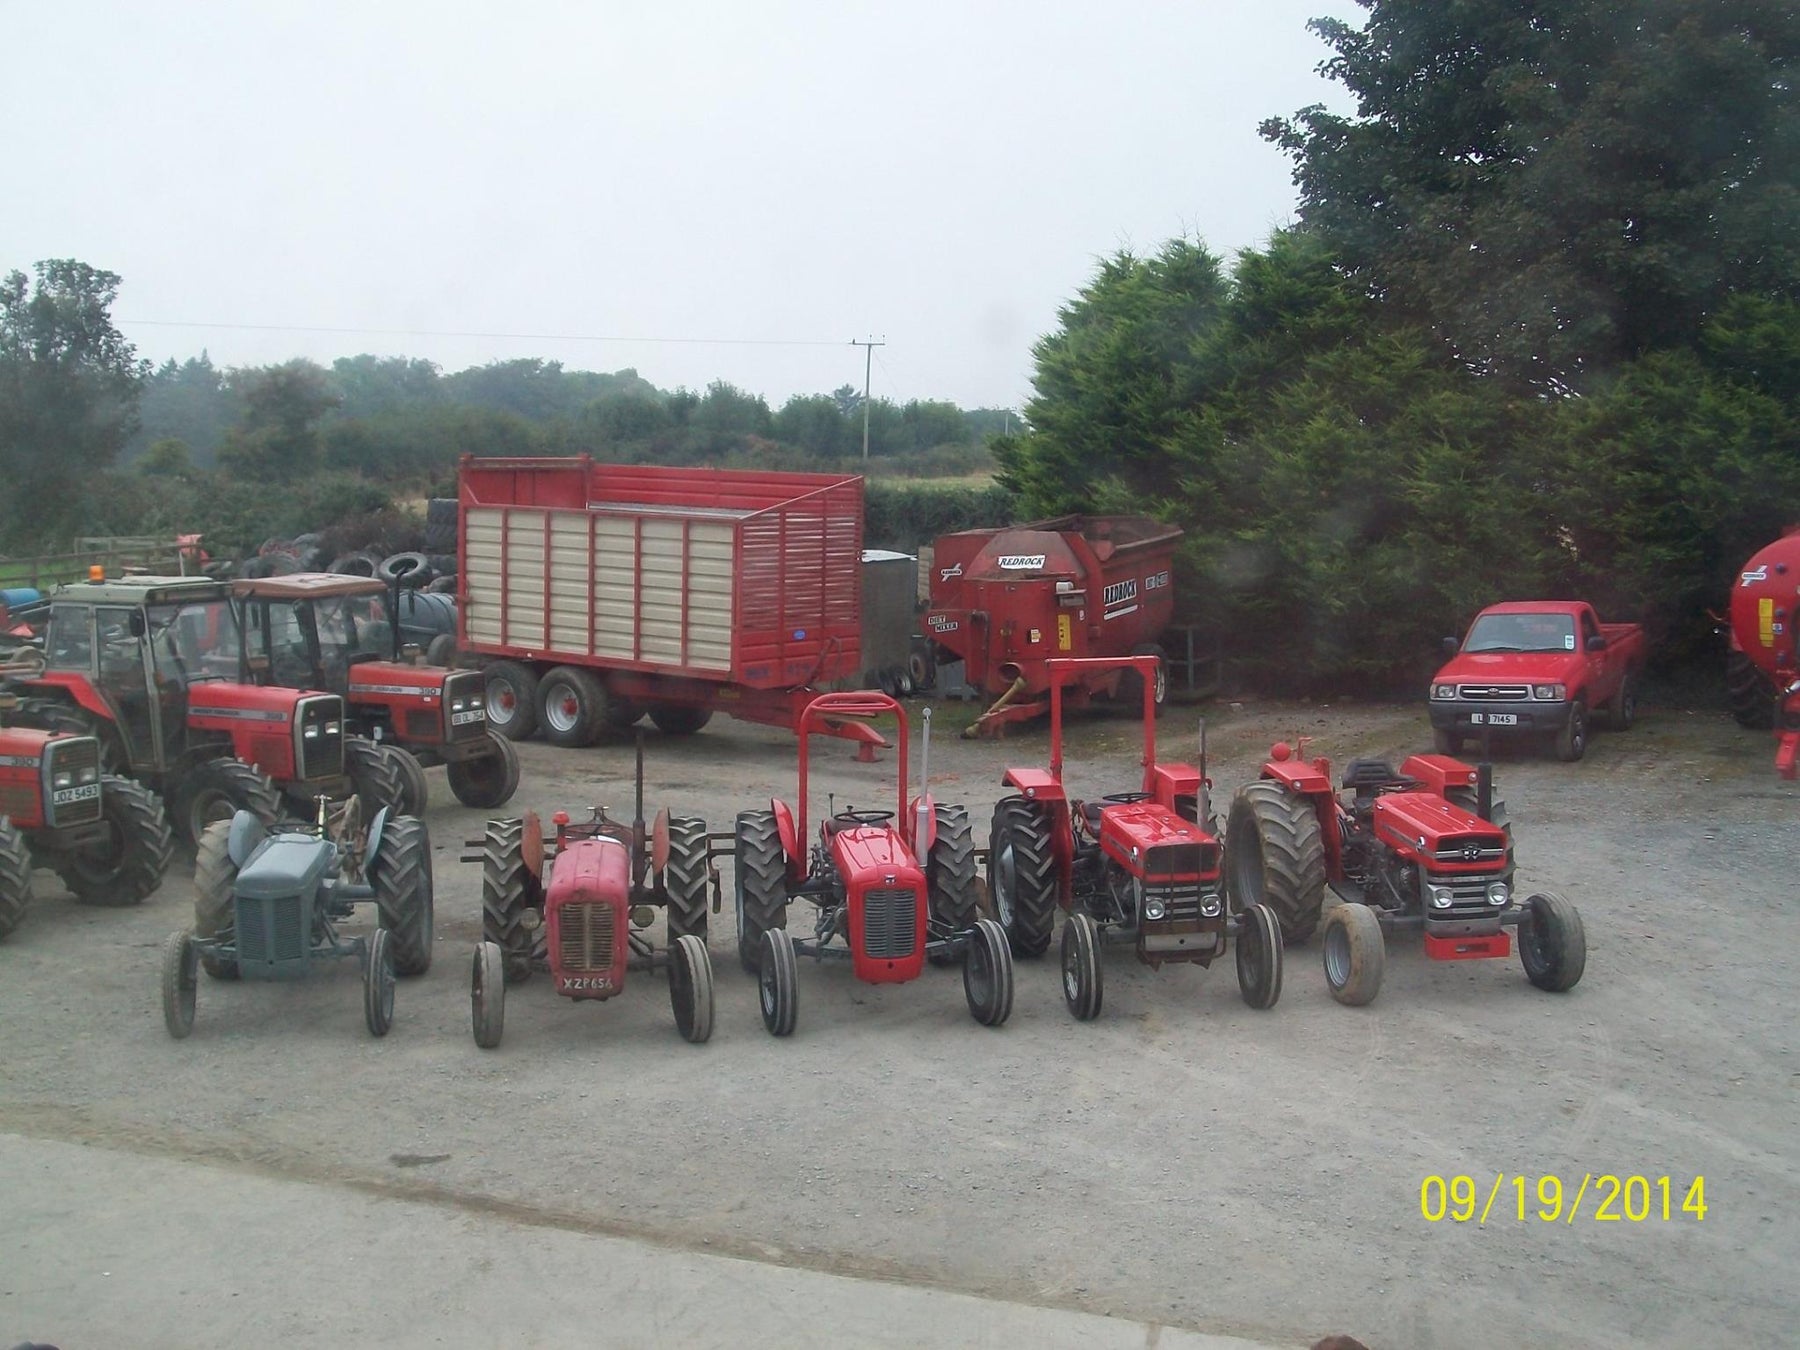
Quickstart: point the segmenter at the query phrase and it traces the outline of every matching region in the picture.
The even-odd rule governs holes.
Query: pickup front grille
[[[866,954],[872,958],[893,959],[908,957],[917,949],[917,895],[909,888],[872,889],[865,893],[863,903],[863,935]]]
[[[557,910],[559,927],[558,968],[563,973],[606,971],[613,966],[616,921],[614,907],[603,903],[582,902],[562,906]]]
[[[1463,684],[1459,686],[1459,698],[1469,701],[1518,702],[1529,699],[1529,685],[1519,685]]]
[[[235,938],[240,963],[252,965],[282,964],[301,960],[307,955],[306,904],[300,896],[275,899],[255,899],[240,897],[235,901]]]

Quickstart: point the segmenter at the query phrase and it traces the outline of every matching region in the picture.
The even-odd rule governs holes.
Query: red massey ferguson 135
[[[1160,658],[1149,655],[1047,661],[1051,705],[1051,761],[1049,769],[1008,768],[1002,781],[1017,792],[996,803],[991,836],[990,891],[1014,951],[1033,957],[1047,950],[1058,906],[1069,912],[1060,942],[1064,997],[1073,1016],[1086,1021],[1100,1014],[1103,994],[1102,940],[1131,943],[1139,960],[1155,969],[1166,962],[1212,964],[1235,937],[1237,974],[1243,999],[1253,1008],[1270,1009],[1281,995],[1282,948],[1276,914],[1256,902],[1228,912],[1221,873],[1220,846],[1210,828],[1209,785],[1202,767],[1156,762],[1155,696]],[[1143,775],[1139,789],[1082,802],[1068,797],[1062,776],[1062,691],[1066,683],[1116,677],[1119,668],[1130,668],[1143,702]]]
[[[1297,755],[1287,743],[1276,743],[1258,781],[1239,789],[1227,818],[1226,857],[1233,902],[1262,902],[1275,909],[1287,942],[1302,942],[1324,922],[1324,968],[1333,998],[1347,1005],[1368,1004],[1379,993],[1385,968],[1384,929],[1423,928],[1426,956],[1439,960],[1503,958],[1510,954],[1509,928],[1518,927],[1520,959],[1534,987],[1563,992],[1579,982],[1585,967],[1585,933],[1576,907],[1555,893],[1532,894],[1521,906],[1514,903],[1511,835],[1502,806],[1493,800],[1489,772],[1438,754],[1410,756],[1397,774],[1385,761],[1354,759],[1345,770],[1343,798],[1333,795],[1330,761],[1323,756],[1306,761],[1304,737]],[[1343,903],[1322,908],[1328,883]]]
[[[862,691],[820,695],[800,715],[798,816],[777,798],[767,810],[742,811],[736,821],[735,854],[738,950],[744,968],[757,975],[765,1029],[778,1037],[793,1033],[797,1014],[797,954],[849,959],[855,978],[868,983],[899,983],[919,978],[928,956],[935,965],[963,960],[965,996],[971,1016],[984,1025],[1000,1026],[1011,1013],[1013,987],[1012,959],[1002,931],[992,920],[978,917],[975,856],[966,807],[936,803],[922,783],[919,797],[907,802],[908,727],[904,709],[888,695]],[[899,748],[896,811],[855,809],[827,812],[810,852],[805,848],[810,735],[827,731],[827,722],[878,717],[890,713],[896,718]],[[795,939],[786,930],[788,904],[797,897],[817,907],[812,935]],[[929,721],[924,761],[929,762]]]

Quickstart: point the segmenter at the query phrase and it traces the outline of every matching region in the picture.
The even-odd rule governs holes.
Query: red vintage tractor
[[[1080,1021],[1099,1016],[1103,994],[1103,942],[1131,943],[1138,960],[1156,969],[1166,962],[1212,964],[1234,941],[1240,994],[1253,1009],[1273,1008],[1282,990],[1282,950],[1276,914],[1258,902],[1228,910],[1223,886],[1220,845],[1212,832],[1202,743],[1201,766],[1158,763],[1154,744],[1159,657],[1139,656],[1051,660],[1047,664],[1051,714],[1051,761],[1048,769],[1009,767],[1002,781],[1016,791],[995,806],[989,857],[991,895],[1013,950],[1028,956],[1042,955],[1050,943],[1057,908],[1067,911],[1060,951],[1065,1002]],[[1140,788],[1085,801],[1069,797],[1063,780],[1062,693],[1065,686],[1107,678],[1121,668],[1129,669],[1142,700],[1144,742]]]
[[[705,821],[661,811],[648,832],[643,818],[643,752],[641,733],[637,746],[636,811],[631,826],[608,819],[604,806],[594,807],[591,820],[577,824],[563,811],[552,816],[557,835],[547,851],[538,816],[488,821],[484,836],[462,860],[483,864],[483,936],[474,953],[471,992],[472,1031],[478,1047],[497,1048],[503,1035],[506,983],[526,980],[537,965],[547,966],[555,993],[576,1000],[607,1000],[624,991],[627,973],[667,970],[671,1003],[679,1032],[690,1043],[703,1043],[711,1036],[714,1009],[713,972],[705,941],[709,908],[719,908],[719,880],[711,865]],[[666,943],[659,949],[647,934],[659,908],[666,914]]]
[[[1286,942],[1303,942],[1324,922],[1324,969],[1333,998],[1346,1005],[1367,1005],[1379,993],[1385,968],[1384,930],[1423,929],[1425,954],[1435,960],[1503,958],[1511,954],[1509,928],[1519,929],[1519,956],[1532,985],[1550,992],[1566,992],[1581,979],[1585,965],[1585,936],[1578,910],[1560,895],[1543,891],[1515,904],[1511,833],[1502,804],[1493,799],[1490,771],[1438,754],[1409,756],[1397,772],[1382,760],[1354,759],[1345,770],[1342,796],[1334,795],[1328,758],[1305,759],[1308,741],[1301,737],[1298,752],[1284,742],[1275,745],[1258,781],[1239,789],[1229,812],[1225,841],[1233,903],[1264,903],[1276,912]],[[1342,903],[1325,910],[1324,895],[1328,885]]]
[[[743,968],[758,976],[762,1018],[769,1033],[784,1037],[794,1032],[797,1015],[797,955],[849,960],[855,978],[867,983],[902,983],[919,977],[928,958],[936,965],[962,960],[965,999],[972,1016],[985,1026],[1000,1026],[1010,1014],[1014,987],[1011,955],[999,925],[978,915],[975,856],[966,807],[937,803],[926,789],[930,725],[927,721],[919,796],[907,802],[909,728],[903,706],[885,694],[859,691],[821,695],[810,702],[799,717],[798,815],[777,798],[768,809],[740,812],[734,837],[738,951]],[[828,809],[810,851],[806,846],[810,735],[826,733],[828,722],[867,721],[891,713],[898,730],[898,785],[895,810]],[[803,898],[817,909],[812,934],[797,939],[787,932],[788,905]]]

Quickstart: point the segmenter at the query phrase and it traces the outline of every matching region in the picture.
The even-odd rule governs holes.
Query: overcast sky
[[[122,274],[118,326],[154,361],[208,352],[220,366],[376,352],[430,358],[447,370],[528,355],[596,371],[632,367],[663,388],[725,379],[779,402],[863,379],[863,353],[849,339],[877,336],[875,394],[1016,407],[1030,394],[1030,347],[1105,254],[1190,232],[1226,256],[1290,221],[1295,201],[1287,159],[1255,135],[1260,118],[1344,97],[1314,73],[1327,49],[1303,27],[1310,16],[1361,17],[1352,0],[1156,3],[857,3],[853,0],[476,5],[383,3],[95,4],[0,0],[7,52],[0,102],[7,203],[0,213],[0,271],[69,256]]]

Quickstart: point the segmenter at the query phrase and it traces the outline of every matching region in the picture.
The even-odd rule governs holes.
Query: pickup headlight
[[[1457,687],[1453,684],[1433,684],[1430,697],[1434,700],[1454,700],[1457,696]]]
[[[1544,684],[1534,685],[1532,691],[1534,698],[1541,701],[1563,701],[1566,696],[1566,685],[1558,684]]]

